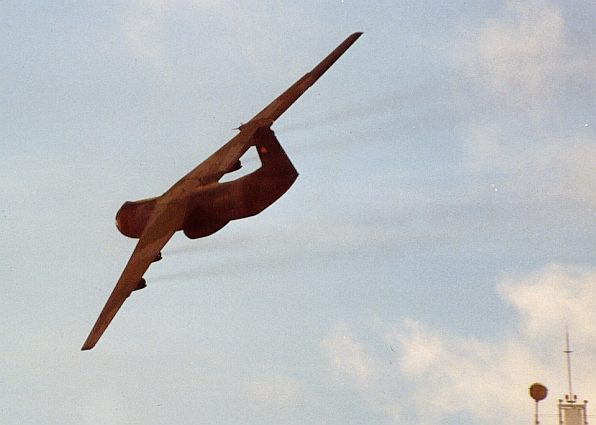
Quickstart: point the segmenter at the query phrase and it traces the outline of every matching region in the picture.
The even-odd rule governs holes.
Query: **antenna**
[[[569,386],[569,399],[572,403],[574,401],[572,386],[571,361],[571,353],[574,352],[570,350],[569,335],[569,330],[567,325],[566,328],[566,350],[564,350],[565,355],[566,353],[567,359],[568,382]]]
[[[587,425],[587,400],[583,400],[583,403],[578,403],[577,396],[573,392],[571,366],[571,353],[574,352],[570,349],[569,334],[568,326],[566,326],[566,348],[563,352],[566,354],[567,360],[567,366],[569,390],[569,394],[564,395],[565,400],[559,399],[558,407],[559,413],[559,425]]]

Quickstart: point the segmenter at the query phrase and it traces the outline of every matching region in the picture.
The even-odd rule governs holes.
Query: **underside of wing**
[[[116,285],[108,299],[95,324],[81,350],[88,350],[94,347],[126,299],[138,285],[146,271],[175,232],[183,221],[185,212],[185,206],[175,203],[168,203],[164,198],[157,203],[152,216],[148,223]]]

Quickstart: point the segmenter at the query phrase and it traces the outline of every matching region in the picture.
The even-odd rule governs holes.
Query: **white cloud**
[[[572,329],[576,338],[586,344],[592,350],[596,350],[596,329],[594,325],[596,321],[596,269],[555,265],[552,264],[519,279],[508,279],[499,284],[499,293],[518,310],[523,317],[524,334],[538,339],[553,338],[560,338],[561,329],[566,324]]]
[[[530,106],[532,102],[542,103],[546,96],[557,88],[551,84],[563,73],[568,71],[569,64],[563,61],[568,51],[564,34],[564,21],[560,11],[546,2],[540,1],[521,2],[509,1],[502,17],[488,20],[478,29],[469,29],[468,38],[456,52],[463,64],[467,67],[466,71],[487,89],[510,100],[515,104]]]
[[[409,334],[410,338],[406,339],[400,338],[400,343],[402,350],[402,355],[400,359],[400,364],[402,372],[408,376],[415,376],[429,369],[439,358],[444,350],[443,342],[439,335],[423,335],[423,329],[419,324],[413,321],[409,321],[404,324],[409,330]]]
[[[596,308],[596,269],[557,265],[548,265],[525,276],[505,279],[498,286],[498,292],[516,311],[520,318],[515,328],[506,330],[499,340],[486,340],[458,335],[411,320],[406,320],[396,324],[383,323],[381,327],[375,325],[376,333],[367,337],[368,345],[350,335],[350,330],[345,323],[339,323],[322,345],[335,377],[342,377],[361,394],[367,405],[375,414],[384,413],[398,423],[403,423],[403,412],[413,413],[418,424],[440,424],[454,415],[470,416],[475,423],[505,425],[531,419],[533,406],[527,390],[533,382],[540,381],[550,388],[550,397],[541,404],[543,413],[556,414],[556,399],[566,393],[565,362],[562,354],[565,323],[570,325],[573,345],[576,349],[574,387],[580,398],[596,399],[596,373],[592,366],[596,360],[596,333],[593,328]],[[391,348],[389,361],[382,358],[389,355],[375,352],[376,343]],[[554,416],[545,416],[541,423],[554,424]],[[372,403],[379,398],[383,403]]]
[[[373,385],[378,378],[378,372],[376,368],[377,361],[371,353],[351,335],[345,323],[338,323],[330,336],[324,340],[322,345],[331,367],[333,371],[338,372],[338,377],[342,378],[346,377],[353,383],[360,387],[367,387]]]
[[[223,56],[230,48],[242,59],[241,65],[258,74],[271,64],[271,58],[285,58],[275,63],[275,75],[281,75],[280,81],[287,82],[286,74],[297,76],[295,67],[300,72],[304,71],[300,58],[292,55],[288,56],[286,42],[288,34],[300,34],[304,37],[303,26],[304,18],[300,8],[287,4],[276,8],[262,2],[231,2],[227,0],[134,0],[124,12],[121,27],[128,47],[134,56],[167,75],[178,75],[182,71],[171,47],[180,44],[178,39],[179,35],[171,30],[177,26],[177,20],[182,13],[201,23],[209,14],[209,20],[215,27],[203,30],[202,36],[210,38],[209,48],[217,48]],[[314,39],[319,31],[317,25],[311,25],[307,39]],[[195,46],[199,41],[191,34],[186,34],[185,43]],[[213,33],[213,28],[219,28],[223,30]],[[217,59],[211,56],[210,61]]]
[[[395,420],[399,419],[400,407],[390,401],[385,391],[378,391],[382,387],[381,379],[380,359],[367,347],[352,336],[345,323],[338,323],[333,331],[321,344],[325,356],[338,385],[347,385],[360,391],[367,406],[375,412],[383,414]]]
[[[469,125],[463,133],[463,157],[465,165],[474,172],[499,173],[509,192],[528,200],[566,199],[582,203],[591,208],[596,205],[596,175],[593,168],[596,163],[596,142],[587,135],[582,135],[581,131],[562,137],[553,136],[547,127],[533,128],[534,140],[521,137],[512,130],[495,123],[478,123]]]
[[[464,165],[476,172],[496,172],[504,175],[511,187],[511,191],[524,198],[545,199],[571,199],[591,206],[596,205],[596,179],[593,170],[596,159],[596,144],[592,133],[583,125],[593,112],[576,103],[578,86],[594,90],[593,83],[596,59],[594,53],[572,44],[566,35],[566,23],[561,10],[545,1],[536,0],[527,2],[509,1],[499,17],[467,26],[458,47],[452,55],[480,103],[461,129]],[[577,111],[576,122],[570,114],[571,110]]]

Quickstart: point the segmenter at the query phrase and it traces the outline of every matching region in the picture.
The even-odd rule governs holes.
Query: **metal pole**
[[[568,327],[566,330],[566,350],[564,351],[567,355],[567,363],[568,377],[569,391],[569,395],[571,402],[573,399],[572,381],[571,372],[571,366],[570,355],[572,352],[569,347],[569,336]]]

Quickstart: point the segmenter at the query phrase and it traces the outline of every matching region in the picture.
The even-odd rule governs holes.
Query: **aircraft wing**
[[[252,121],[241,126],[239,135],[238,134],[199,165],[192,170],[172,187],[168,192],[174,192],[183,193],[185,189],[218,181],[224,174],[228,173],[233,166],[254,143],[253,136],[255,132],[259,127],[270,126],[272,122],[264,120]]]
[[[81,350],[88,350],[94,347],[126,299],[133,291],[148,268],[161,250],[180,226],[184,218],[186,210],[185,205],[179,202],[168,202],[168,197],[164,197],[157,202],[153,213],[126,266],[84,344]]]
[[[266,120],[273,122],[279,118],[303,93],[317,81],[362,34],[362,32],[356,32],[347,37],[343,42],[326,57],[314,68],[296,82],[260,112],[252,118],[250,122]]]
[[[269,127],[310,87],[319,79],[362,34],[360,31],[349,36],[314,68],[297,81],[256,115],[248,122],[238,127],[241,132],[184,177],[176,185],[183,185],[183,181],[204,184],[218,181],[254,143],[252,138],[255,131],[260,127]]]

